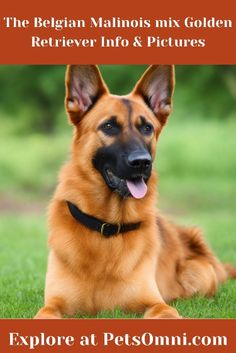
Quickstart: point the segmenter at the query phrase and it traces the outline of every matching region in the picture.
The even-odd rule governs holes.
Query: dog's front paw
[[[61,318],[61,315],[58,313],[59,312],[46,307],[43,307],[43,308],[39,310],[39,312],[35,315],[34,319],[57,319]]]
[[[144,316],[144,318],[153,319],[182,319],[183,317],[179,315],[178,311],[174,308],[164,303],[158,303],[149,308],[146,312]]]

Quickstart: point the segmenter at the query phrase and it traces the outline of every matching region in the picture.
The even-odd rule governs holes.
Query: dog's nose
[[[152,161],[151,157],[149,153],[145,151],[143,152],[137,151],[139,152],[133,152],[128,155],[128,166],[141,170],[139,169],[144,170],[149,168],[152,162]]]

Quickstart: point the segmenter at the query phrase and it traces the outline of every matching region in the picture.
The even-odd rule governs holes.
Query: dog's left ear
[[[132,93],[135,95],[141,96],[142,98],[156,116],[163,126],[172,110],[172,97],[174,89],[175,80],[174,79],[174,65],[151,65],[146,71],[136,85]]]
[[[66,88],[65,107],[69,117],[72,123],[76,125],[80,120],[92,107],[96,102],[103,94],[108,93],[108,89],[103,80],[99,70],[96,65],[68,65],[67,68],[65,82]]]

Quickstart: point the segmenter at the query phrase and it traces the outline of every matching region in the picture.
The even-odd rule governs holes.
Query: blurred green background
[[[0,317],[32,317],[43,303],[43,291],[46,266],[46,208],[57,182],[57,176],[60,166],[68,157],[72,129],[69,125],[64,111],[64,66],[0,66],[0,242],[0,286],[1,290]],[[174,111],[160,138],[157,151],[156,167],[159,174],[158,189],[160,194],[157,206],[172,219],[181,223],[199,225],[205,232],[207,240],[221,259],[236,264],[236,70],[236,66],[176,66],[176,88],[174,98]],[[198,317],[236,317],[236,291],[235,282],[231,281],[221,289],[215,299],[207,300],[202,298],[186,301],[179,301],[175,303],[183,316]],[[130,91],[146,67],[133,65],[99,66],[112,93],[125,94]],[[116,312],[115,317],[124,315]]]

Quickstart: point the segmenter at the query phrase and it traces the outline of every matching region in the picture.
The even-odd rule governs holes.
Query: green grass
[[[44,224],[45,222],[43,217],[28,215],[24,216],[12,215],[2,215],[1,218],[0,228],[1,240],[0,261],[1,275],[0,279],[1,297],[0,317],[20,317],[25,318],[34,316],[37,307],[43,304],[43,284],[46,267],[46,230]]]
[[[235,186],[236,170],[236,141],[235,136],[236,126],[235,122],[208,121],[182,122],[178,119],[172,119],[161,137],[158,148],[156,165],[160,176],[158,207],[172,219],[181,223],[198,225],[203,229],[207,240],[221,260],[236,264],[236,240],[235,236],[236,228],[236,190]],[[29,209],[25,210],[25,205],[48,199],[56,181],[57,172],[61,163],[65,160],[70,139],[69,135],[46,138],[39,136],[3,139],[0,140],[0,149],[9,152],[2,155],[0,161],[0,206],[2,199],[10,199],[18,205],[17,209],[3,208],[0,217],[0,269],[1,273],[0,280],[1,295],[0,300],[0,317],[33,317],[43,303],[43,293],[47,254],[46,243],[46,211],[41,207],[35,211]],[[236,318],[236,282],[232,280],[220,288],[216,296],[212,298],[195,297],[187,300],[178,300],[173,304],[184,317],[207,318]],[[138,315],[125,313],[118,309],[113,312],[100,312],[97,317],[138,317]]]

